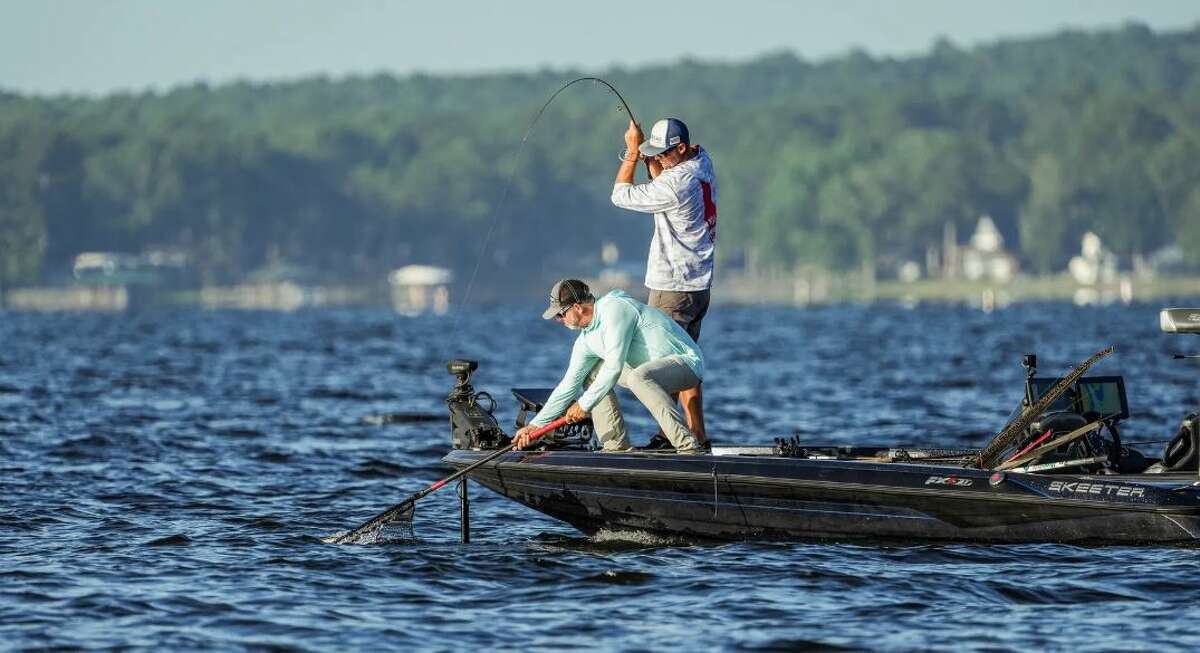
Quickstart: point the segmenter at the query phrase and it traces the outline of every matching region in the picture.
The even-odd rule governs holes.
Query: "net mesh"
[[[408,501],[380,515],[352,530],[333,534],[322,539],[324,543],[339,544],[381,544],[396,541],[402,541],[415,539],[413,520],[415,513],[415,501]]]

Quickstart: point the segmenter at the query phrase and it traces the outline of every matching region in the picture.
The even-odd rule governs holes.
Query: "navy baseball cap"
[[[660,120],[653,125],[648,139],[639,146],[639,151],[645,156],[654,156],[676,146],[680,143],[690,144],[688,128],[681,120],[674,118]]]

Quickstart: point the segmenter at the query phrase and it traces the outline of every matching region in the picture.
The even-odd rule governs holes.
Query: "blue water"
[[[603,533],[593,538],[475,487],[473,543],[460,545],[453,488],[425,498],[416,512],[416,541],[374,546],[331,546],[319,538],[351,526],[448,473],[438,462],[448,447],[443,400],[452,380],[443,367],[451,356],[479,359],[476,387],[494,393],[505,425],[516,415],[508,387],[553,384],[565,363],[572,336],[528,306],[467,309],[444,317],[405,317],[373,310],[280,313],[154,312],[114,315],[0,314],[0,649],[78,648],[264,650],[678,649],[939,650],[1197,650],[1200,638],[1200,551],[1191,548],[686,542],[633,533]],[[1091,307],[1034,302],[987,313],[956,306],[851,306],[808,310],[716,307],[705,325],[707,419],[715,442],[763,443],[798,432],[808,442],[980,446],[1005,420],[1021,396],[1021,354],[1036,350],[1045,374],[1060,372],[1110,343],[1118,349],[1095,373],[1125,374],[1134,413],[1123,434],[1127,441],[1161,440],[1173,433],[1184,413],[1200,405],[1200,369],[1168,356],[1196,342],[1157,331],[1157,305]],[[628,407],[635,443],[654,431],[644,412]],[[431,416],[438,421],[379,425],[379,415]],[[1153,456],[1162,444],[1140,447]]]

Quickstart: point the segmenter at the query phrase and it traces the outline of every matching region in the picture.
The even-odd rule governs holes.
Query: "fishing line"
[[[519,163],[534,129],[551,104],[567,89],[582,82],[591,82],[602,85],[620,101],[619,110],[623,109],[631,121],[637,122],[628,103],[613,84],[599,77],[586,76],[573,79],[563,84],[555,90],[538,110],[527,127],[515,152],[510,159],[508,175],[503,185],[499,200],[491,211],[485,236],[478,249],[473,268],[460,303],[464,305],[468,304],[484,257],[488,251],[498,220],[505,206],[513,184]],[[409,419],[410,415],[398,413],[393,415],[373,416],[366,418],[367,423],[382,424],[397,422],[426,421]],[[444,341],[451,344],[461,329],[462,315],[455,315],[451,320],[450,337]],[[449,353],[443,348],[443,355]],[[443,347],[453,346],[448,344]]]
[[[618,98],[624,111],[632,121],[637,122],[628,104],[616,88],[604,79],[589,76],[574,79],[562,85],[546,100],[529,124],[511,161],[509,175],[503,187],[499,202],[493,210],[487,233],[476,257],[476,262],[465,291],[462,303],[467,304],[483,258],[494,232],[497,220],[509,194],[517,169],[517,164],[536,125],[547,109],[562,92],[580,82],[589,81],[603,85]]]
[[[515,152],[510,159],[509,171],[501,192],[499,200],[494,207],[488,220],[488,229],[475,257],[475,262],[461,301],[456,303],[464,306],[468,304],[484,258],[492,240],[499,217],[502,213],[510,193],[518,169],[518,165],[537,124],[553,102],[567,89],[582,82],[591,82],[602,85],[620,101],[619,109],[628,115],[630,120],[636,122],[628,103],[612,83],[598,77],[587,76],[573,79],[559,86],[540,107],[528,125]],[[462,314],[456,314],[452,319],[449,337],[444,340],[444,347],[451,347],[461,329]],[[443,357],[458,355],[443,349]]]
[[[620,106],[633,122],[637,122],[627,102],[613,84],[599,77],[586,76],[570,80],[556,89],[539,109],[527,127],[516,151],[510,159],[509,172],[502,189],[499,200],[492,210],[488,222],[488,229],[475,257],[475,262],[460,304],[464,305],[468,303],[484,257],[492,239],[499,216],[504,208],[517,172],[517,166],[536,125],[549,107],[562,92],[576,84],[589,81],[601,85],[618,98]],[[451,322],[450,337],[445,341],[452,342],[460,330],[462,315],[454,315]],[[369,423],[391,423],[389,414],[380,416],[369,416],[364,420]],[[411,421],[402,418],[395,420],[400,422]],[[443,356],[449,353],[443,348]]]

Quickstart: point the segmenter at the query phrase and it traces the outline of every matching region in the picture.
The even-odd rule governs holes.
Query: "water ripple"
[[[0,565],[0,637],[16,648],[97,648],[303,650],[409,649],[800,650],[1195,650],[1200,638],[1189,625],[1200,619],[1200,550],[1185,548],[694,542],[633,531],[604,531],[593,537],[476,489],[471,545],[458,542],[458,508],[450,488],[421,502],[415,514],[416,539],[394,537],[376,546],[331,547],[319,538],[350,527],[444,476],[446,359],[469,356],[482,362],[476,385],[497,397],[501,422],[511,425],[516,413],[507,388],[554,385],[570,350],[570,334],[540,320],[532,307],[485,307],[448,316],[403,317],[380,311],[320,311],[285,314],[184,311],[121,315],[2,314],[0,330]],[[1058,372],[1112,341],[1119,353],[1096,372],[1125,374],[1135,412],[1124,434],[1131,441],[1167,438],[1197,396],[1196,371],[1170,360],[1152,306],[1085,308],[1046,303],[1005,308],[989,315],[954,306],[719,309],[706,321],[706,407],[714,439],[762,444],[796,432],[809,442],[976,446],[998,428],[1020,400],[1020,354],[1037,351],[1046,373]],[[629,427],[637,440],[655,429],[629,396]]]

